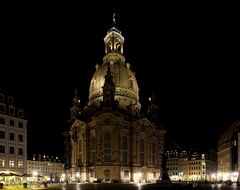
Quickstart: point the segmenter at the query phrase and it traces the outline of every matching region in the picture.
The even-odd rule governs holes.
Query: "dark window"
[[[127,151],[123,151],[122,156],[122,163],[127,163],[127,162],[128,158],[127,160],[128,156]]]
[[[152,153],[155,154],[155,143],[152,143]]]
[[[128,140],[126,136],[123,136],[122,139],[122,163],[127,163],[128,159],[128,155],[127,151],[128,147]]]
[[[23,148],[19,148],[18,150],[18,154],[21,155],[23,155]]]
[[[109,119],[105,119],[105,121],[104,121],[106,125],[110,125],[111,121]]]
[[[12,120],[10,120],[10,126],[14,126],[14,121]]]
[[[4,95],[2,94],[0,94],[0,102],[4,102]]]
[[[79,168],[82,163],[82,140],[79,140],[79,153],[78,166],[79,166]]]
[[[92,140],[92,150],[96,150],[97,148],[96,137],[93,137]]]
[[[152,158],[152,164],[155,165],[155,155],[153,155]]]
[[[1,145],[0,146],[0,153],[5,153],[5,146]]]
[[[5,132],[4,131],[0,131],[0,139],[5,139]]]
[[[96,161],[96,154],[97,146],[96,139],[94,136],[92,139],[92,163],[95,163]]]
[[[9,135],[10,140],[14,140],[14,133],[10,133],[10,137]]]
[[[95,163],[96,161],[96,155],[97,157],[96,152],[97,151],[93,151],[92,154],[92,163]]]
[[[9,152],[10,154],[14,154],[14,147],[10,147]]]
[[[111,162],[111,135],[107,133],[107,134],[104,135],[104,161],[107,162]]]
[[[106,99],[106,107],[110,107],[111,103],[110,99],[108,99],[110,98]]]
[[[15,109],[10,107],[9,110],[10,115],[14,115],[15,113]]]
[[[140,141],[140,161],[141,165],[144,165],[144,141],[142,138]]]
[[[82,152],[81,154],[80,152],[79,157],[77,160],[77,167],[81,168],[82,166]]]
[[[155,165],[156,151],[156,147],[155,143],[152,143],[152,164]]]
[[[128,170],[124,170],[124,178],[129,178],[129,171]]]
[[[8,103],[12,104],[13,102],[13,97],[8,97]]]
[[[19,128],[23,128],[23,123],[21,122],[19,122],[18,125]]]
[[[144,164],[144,153],[140,153],[140,161],[142,167]]]
[[[0,111],[1,113],[5,113],[6,112],[5,105],[0,105]]]
[[[140,152],[144,152],[144,140],[142,138],[140,141]]]
[[[5,124],[5,119],[4,118],[0,118],[0,124]]]
[[[19,109],[18,114],[19,117],[23,117],[23,112],[24,111],[20,110]]]
[[[18,138],[19,142],[23,142],[23,135],[18,135]]]
[[[122,149],[125,150],[128,148],[128,140],[126,136],[123,136],[122,141]]]

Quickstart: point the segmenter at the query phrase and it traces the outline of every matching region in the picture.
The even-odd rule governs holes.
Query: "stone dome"
[[[88,105],[91,106],[99,107],[100,103],[103,99],[103,87],[105,80],[105,76],[107,73],[108,65],[110,65],[110,70],[113,77],[113,81],[115,86],[115,100],[118,101],[118,105],[120,109],[128,111],[131,109],[132,114],[139,115],[141,106],[139,102],[139,90],[135,74],[130,68],[130,63],[125,63],[125,59],[123,55],[123,43],[124,39],[118,31],[114,30],[110,30],[107,35],[104,39],[105,43],[105,55],[103,59],[103,64],[99,65],[96,65],[96,70],[94,74],[90,83],[89,94],[89,100]]]

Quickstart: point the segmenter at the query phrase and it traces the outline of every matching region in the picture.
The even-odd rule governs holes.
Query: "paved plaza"
[[[9,187],[4,187],[3,189],[13,190],[17,189],[18,190],[41,190],[45,189],[54,190],[169,190],[186,190],[190,189],[197,190],[240,190],[240,186],[232,185],[209,184],[205,185],[201,185],[193,187],[191,185],[191,187],[187,185],[181,186],[168,185],[148,184],[117,184],[112,183],[114,184],[50,184],[46,187],[43,186],[45,185],[28,186],[27,188],[19,187],[13,187],[7,186]]]

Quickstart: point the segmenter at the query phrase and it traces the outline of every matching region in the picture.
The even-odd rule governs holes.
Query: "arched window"
[[[104,135],[104,162],[111,162],[111,134],[107,133]]]
[[[128,140],[126,136],[123,136],[122,141],[122,148],[123,150],[127,150],[128,148]]]
[[[9,114],[11,115],[15,115],[15,107],[13,106],[9,106]]]
[[[140,142],[140,162],[143,167],[144,164],[144,139],[141,139]]]
[[[112,44],[110,40],[109,40],[107,44],[107,49],[109,53],[113,48],[112,49]]]
[[[6,105],[2,103],[0,103],[0,113],[5,113],[6,111]]]
[[[119,52],[121,52],[121,43],[117,43],[116,46],[116,50]]]
[[[82,140],[79,140],[79,163],[78,164],[82,163]]]
[[[19,117],[23,117],[23,110],[18,109],[20,110],[18,110],[18,115]]]
[[[111,124],[111,120],[109,119],[105,119],[104,121],[105,125],[110,125]]]
[[[122,163],[127,163],[128,159],[128,138],[125,136],[123,136],[122,139]]]
[[[155,165],[156,153],[155,147],[156,148],[154,141],[152,144],[152,164]]]
[[[124,170],[124,178],[129,178],[129,170]]]
[[[91,148],[92,152],[92,163],[95,163],[96,162],[97,148],[96,137],[92,137],[91,143],[92,147],[91,145],[92,150]]]

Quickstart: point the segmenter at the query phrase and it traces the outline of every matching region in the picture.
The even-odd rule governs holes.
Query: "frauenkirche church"
[[[149,99],[148,113],[144,116],[140,114],[141,106],[139,99],[139,90],[137,81],[134,72],[130,69],[130,64],[125,62],[125,58],[123,52],[124,37],[122,36],[121,31],[117,29],[114,18],[113,26],[107,33],[104,39],[105,49],[105,54],[102,65],[96,65],[96,70],[92,78],[89,88],[89,100],[84,109],[80,110],[80,103],[77,93],[73,99],[73,104],[71,108],[70,129],[65,135],[66,139],[65,145],[68,156],[66,160],[66,164],[67,178],[72,181],[89,182],[109,182],[153,182],[159,179],[162,169],[162,159],[164,148],[164,138],[166,130],[158,124],[158,108],[154,96]]]

